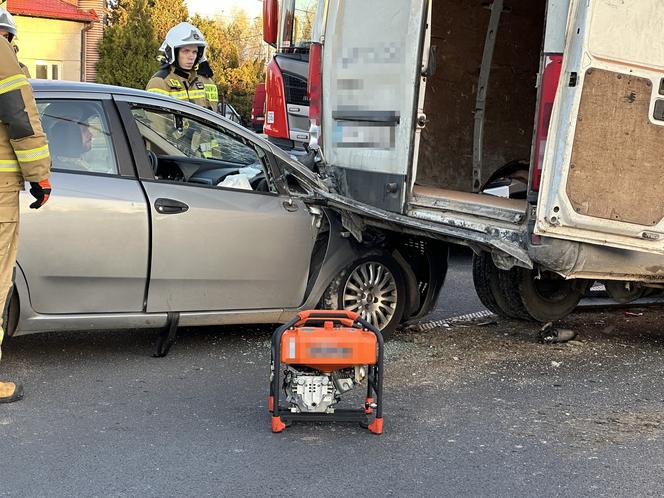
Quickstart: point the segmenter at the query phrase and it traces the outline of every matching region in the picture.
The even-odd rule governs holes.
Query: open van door
[[[419,136],[418,120],[424,125],[425,118],[417,102],[423,102],[422,55],[424,51],[428,0],[382,0],[378,2],[329,0],[328,4],[322,67],[323,103],[322,140],[326,163],[336,172],[341,193],[355,200],[382,209],[400,213],[404,208],[413,157],[417,152]]]
[[[572,0],[570,7],[564,63],[546,147],[535,231],[541,235],[664,254],[664,38],[661,33],[664,22],[664,1],[656,0]]]

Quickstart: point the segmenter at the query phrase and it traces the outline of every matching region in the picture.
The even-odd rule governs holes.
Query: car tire
[[[344,309],[357,312],[380,330],[385,340],[389,339],[400,322],[403,316],[406,298],[405,278],[401,267],[391,255],[385,254],[365,257],[355,261],[339,273],[328,287],[321,301],[322,308],[331,310]]]
[[[547,322],[559,320],[570,314],[576,307],[589,288],[590,282],[576,279],[568,280],[550,272],[542,271],[538,275],[537,271],[520,268],[513,268],[516,287],[524,308],[534,321]]]
[[[14,287],[8,298],[8,305],[2,322],[5,327],[6,337],[12,337],[16,331],[19,319],[20,311],[20,305],[18,295],[16,290]]]

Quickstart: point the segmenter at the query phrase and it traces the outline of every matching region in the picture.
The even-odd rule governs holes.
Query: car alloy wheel
[[[342,307],[347,310],[355,312],[370,323],[380,329],[384,329],[393,319],[397,310],[398,297],[397,282],[389,268],[377,261],[368,261],[356,267],[347,279],[342,292]]]

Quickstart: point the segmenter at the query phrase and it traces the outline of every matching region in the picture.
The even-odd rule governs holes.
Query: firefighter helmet
[[[207,44],[203,35],[200,30],[191,24],[186,22],[182,22],[170,29],[167,34],[164,42],[160,48],[163,53],[168,64],[174,64],[177,60],[176,50],[184,46],[193,45],[198,46],[198,55],[196,61],[196,65],[204,56],[204,52]]]
[[[0,7],[0,30],[7,31],[10,35],[10,40],[17,35],[17,30],[16,25],[11,14],[5,9]]]

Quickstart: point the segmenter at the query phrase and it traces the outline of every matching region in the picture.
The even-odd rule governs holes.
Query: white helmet
[[[16,25],[11,14],[3,8],[0,7],[0,30],[6,31],[11,35],[10,39],[17,35],[17,30]]]
[[[194,45],[198,47],[198,56],[195,63],[197,63],[203,58],[205,49],[207,45],[203,35],[200,30],[191,24],[186,22],[182,22],[170,29],[167,34],[165,40],[160,49],[164,53],[167,64],[172,64],[176,62],[176,50],[181,47],[189,45]]]

